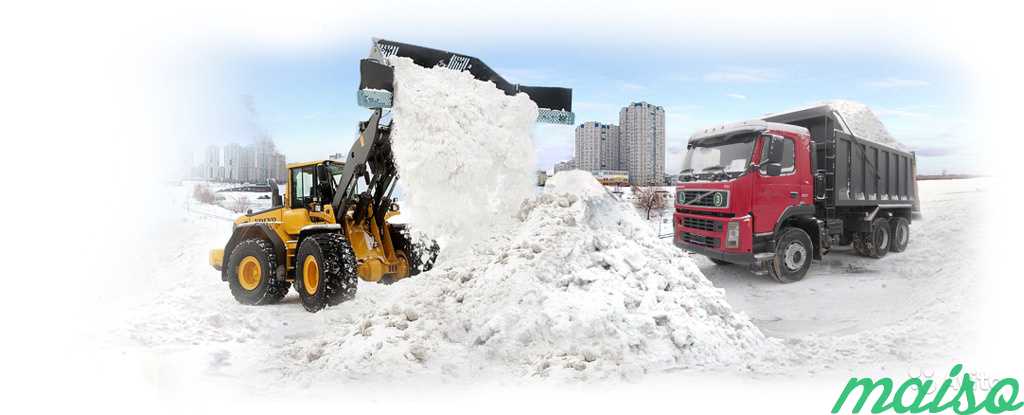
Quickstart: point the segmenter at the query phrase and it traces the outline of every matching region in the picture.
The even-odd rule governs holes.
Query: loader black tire
[[[768,267],[773,278],[782,283],[790,283],[802,280],[810,268],[813,255],[813,244],[808,234],[802,229],[795,227],[786,227],[781,230],[777,239],[775,256]]]
[[[871,222],[869,234],[862,235],[867,237],[863,242],[868,257],[874,258],[878,259],[884,257],[889,251],[892,240],[891,236],[889,220],[886,218],[876,218]]]
[[[909,222],[906,218],[901,217],[897,217],[890,220],[890,229],[891,241],[889,249],[892,252],[897,253],[902,252],[908,247],[910,235]]]
[[[340,232],[314,234],[302,240],[296,255],[296,288],[305,309],[310,312],[318,312],[328,305],[333,306],[354,298],[358,286],[357,265],[356,258],[346,237]]]
[[[412,242],[411,236],[405,226],[391,225],[390,232],[392,243],[395,249],[404,252],[410,263],[410,276],[414,276],[432,269],[437,257],[439,251],[439,247],[436,241],[431,240],[429,246],[418,246]]]
[[[271,243],[262,239],[252,238],[241,241],[231,252],[227,271],[229,287],[232,294],[239,303],[250,305],[264,305],[278,303],[287,293],[290,286],[289,281],[279,280],[274,276],[279,262]]]

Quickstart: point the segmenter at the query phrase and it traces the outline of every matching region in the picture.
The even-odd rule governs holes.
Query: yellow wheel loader
[[[372,109],[374,114],[359,126],[360,133],[344,162],[329,160],[290,164],[285,194],[280,196],[276,183],[272,183],[272,207],[264,211],[247,213],[234,221],[232,234],[224,248],[211,251],[210,262],[228,284],[235,299],[241,303],[255,305],[272,304],[283,298],[293,283],[306,310],[316,312],[328,305],[336,305],[355,297],[358,280],[388,283],[432,269],[439,248],[433,241],[417,244],[405,226],[388,221],[400,212],[392,196],[398,177],[391,151],[391,122],[382,122],[385,108],[390,108],[394,91],[393,70],[387,63],[390,56],[408,57],[424,67],[443,66],[472,73],[477,79],[490,81],[510,95],[525,91],[541,108],[539,122],[572,124],[571,90],[564,88],[533,87],[510,84],[475,58],[417,46],[375,39],[370,57],[362,60],[360,88],[357,98],[360,105]]]

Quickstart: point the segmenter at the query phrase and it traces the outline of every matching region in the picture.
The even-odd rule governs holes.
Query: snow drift
[[[291,377],[314,379],[330,372],[356,378],[371,376],[396,377],[412,374],[440,374],[458,377],[483,372],[559,378],[621,378],[674,368],[710,368],[742,364],[769,342],[749,320],[726,304],[723,291],[712,286],[691,261],[659,238],[633,210],[608,194],[587,171],[560,172],[549,181],[547,192],[525,202],[518,214],[520,222],[513,232],[495,233],[468,254],[452,258],[439,268],[390,287],[401,292],[349,324],[285,351],[285,371]]]

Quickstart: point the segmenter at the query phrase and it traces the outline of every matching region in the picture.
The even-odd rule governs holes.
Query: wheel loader
[[[316,312],[327,306],[337,305],[355,296],[359,279],[369,282],[390,283],[432,269],[439,247],[433,242],[416,243],[407,226],[389,221],[400,212],[392,196],[398,177],[392,155],[390,133],[393,121],[383,121],[394,99],[394,72],[388,62],[391,57],[405,57],[424,67],[444,66],[449,69],[470,72],[476,79],[492,82],[507,94],[527,93],[540,109],[538,122],[573,124],[574,118],[571,108],[571,89],[565,88],[523,86],[509,83],[476,58],[444,51],[374,38],[370,56],[360,62],[360,84],[356,102],[373,111],[368,120],[360,123],[358,135],[344,161],[324,160],[290,164],[285,194],[280,196],[277,184],[272,185],[271,208],[257,212],[249,212],[234,221],[232,234],[223,249],[212,250],[209,259],[238,302],[251,305],[273,304],[282,299],[293,284],[306,311]]]

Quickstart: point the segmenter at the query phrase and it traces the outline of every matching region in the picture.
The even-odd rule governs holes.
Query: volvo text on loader
[[[406,226],[388,221],[400,212],[392,196],[398,177],[391,150],[391,121],[383,121],[394,97],[393,69],[387,62],[393,56],[406,57],[423,67],[443,66],[455,70],[471,72],[478,80],[489,81],[510,95],[524,91],[540,108],[539,122],[572,124],[571,89],[563,88],[522,86],[507,82],[476,58],[402,43],[375,39],[369,58],[361,60],[361,79],[357,100],[360,105],[372,109],[370,119],[359,124],[359,135],[343,162],[328,160],[290,164],[285,194],[280,196],[276,183],[272,185],[272,207],[263,211],[246,213],[234,222],[232,234],[224,248],[211,251],[210,262],[228,284],[235,299],[241,303],[255,305],[272,304],[283,298],[293,283],[306,310],[316,312],[328,305],[335,305],[355,297],[358,280],[388,283],[430,270],[439,250],[434,242],[416,243]]]

